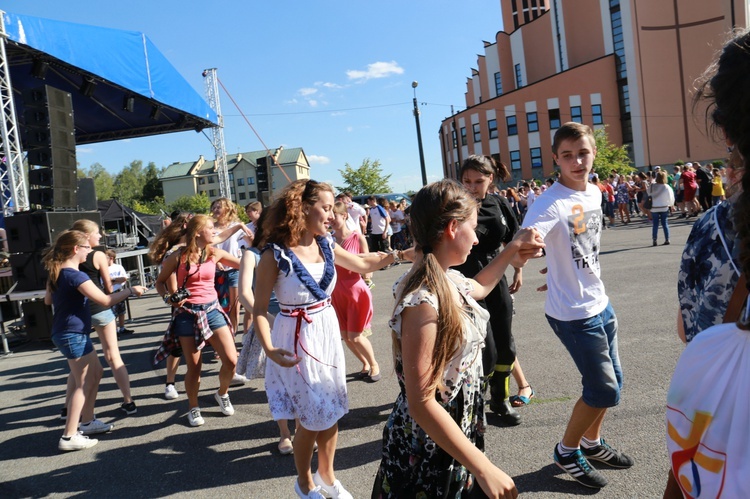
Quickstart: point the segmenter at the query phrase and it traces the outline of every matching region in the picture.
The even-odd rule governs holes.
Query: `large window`
[[[542,167],[542,157],[541,148],[537,147],[530,149],[530,153],[531,163],[532,168],[537,168]]]
[[[495,119],[491,119],[493,120],[488,120],[488,124],[489,138],[492,139],[496,139],[498,136],[497,124],[497,120]]]
[[[206,182],[206,178],[204,177],[199,177],[198,180],[198,184],[200,185],[204,185]]]
[[[473,138],[474,142],[480,142],[481,140],[481,132],[480,128],[481,128],[479,123],[476,123],[472,125],[473,129]]]
[[[461,138],[461,145],[463,146],[467,145],[467,134],[466,127],[462,127],[460,130]]]
[[[506,124],[507,128],[508,136],[514,136],[518,134],[517,119],[518,118],[515,115],[511,116],[507,116],[506,119]]]
[[[452,146],[454,149],[458,147],[457,138],[457,133],[455,129],[453,129],[451,133],[452,137]]]
[[[255,178],[253,177],[247,177],[247,185],[254,185],[255,183]]]
[[[549,117],[550,129],[553,130],[560,128],[561,124],[561,120],[560,113],[559,109],[549,109],[548,113]]]
[[[516,84],[516,88],[521,88],[523,85],[521,69],[521,65],[516,63],[515,68]]]
[[[592,105],[592,121],[594,125],[599,125],[603,124],[602,108],[601,105]]]
[[[237,186],[243,186],[244,184],[244,178],[238,178],[237,181]]]
[[[582,115],[581,106],[571,106],[571,121],[579,123],[582,123]]]
[[[209,197],[215,197],[216,195],[216,191],[214,189],[210,189],[208,192]]]
[[[239,200],[245,200],[246,198],[246,193],[244,192],[240,192],[239,195]]]
[[[212,176],[214,175],[210,176],[208,182],[210,183],[208,184],[216,183],[217,181],[217,176]]]
[[[520,151],[516,150],[514,151],[510,151],[510,157],[511,169],[514,170],[520,170],[521,168],[521,160]]]
[[[502,86],[502,79],[501,74],[500,72],[496,72],[494,76],[495,78],[496,93],[498,97],[499,96],[502,95],[503,91]]]
[[[528,132],[537,132],[539,129],[537,112],[530,112],[526,114],[527,122],[527,126]]]

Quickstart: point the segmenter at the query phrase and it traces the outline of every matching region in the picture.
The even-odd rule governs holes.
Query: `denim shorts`
[[[92,342],[88,334],[77,332],[64,332],[53,334],[51,338],[54,344],[67,359],[75,360],[85,356],[94,350]]]
[[[111,309],[107,309],[102,311],[91,316],[91,322],[93,327],[102,327],[107,325],[115,320],[115,316]]]
[[[175,317],[172,325],[174,334],[179,337],[189,337],[194,336],[194,325],[195,315],[181,310]],[[217,309],[208,312],[207,316],[209,328],[213,331],[228,325],[222,313]],[[208,309],[213,304],[194,304],[186,303],[182,306],[194,310]]]
[[[239,278],[239,269],[229,269],[224,271],[223,271],[226,277],[228,284],[229,288],[238,288]]]
[[[569,321],[559,321],[547,315],[547,319],[553,330],[569,352],[581,375],[583,388],[582,398],[587,405],[597,408],[615,407],[619,402],[623,379],[618,350],[617,332],[618,326],[613,307],[609,304],[600,314],[586,319]]]

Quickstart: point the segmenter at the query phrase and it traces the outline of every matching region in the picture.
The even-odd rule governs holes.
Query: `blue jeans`
[[[560,321],[547,315],[547,319],[553,330],[569,352],[582,377],[583,392],[582,397],[584,402],[591,407],[604,408],[616,406],[619,402],[623,379],[618,350],[617,331],[617,319],[610,303],[600,314],[586,319],[569,321]]]
[[[63,332],[52,334],[51,339],[60,352],[66,359],[75,360],[87,355],[94,350],[91,340],[88,334],[77,332]]]
[[[194,335],[195,315],[185,311],[179,311],[175,317],[172,325],[175,335],[179,337],[189,337]],[[207,313],[207,319],[209,327],[213,332],[220,328],[228,325],[224,317],[217,308]],[[194,310],[206,310],[213,304],[194,304],[186,303],[182,306]]]
[[[670,232],[668,222],[668,211],[664,212],[652,212],[652,218],[653,222],[652,229],[652,239],[655,240],[657,239],[658,231],[658,227],[661,222],[664,233],[666,242],[670,240]]]

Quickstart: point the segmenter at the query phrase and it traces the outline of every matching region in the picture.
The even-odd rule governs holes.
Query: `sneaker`
[[[120,334],[129,335],[134,333],[134,330],[128,329],[124,327],[118,330],[118,334]]]
[[[215,399],[219,405],[219,406],[223,415],[229,416],[233,415],[235,411],[230,401],[228,393],[224,396],[220,396],[217,390],[215,394]]]
[[[375,286],[375,285],[371,279],[364,279],[365,283],[368,287],[368,288],[372,290]]]
[[[313,481],[318,488],[320,488],[322,493],[327,497],[334,499],[353,499],[353,497],[343,486],[339,480],[335,480],[332,485],[327,485],[317,471],[313,476]]]
[[[602,437],[600,445],[594,448],[589,449],[582,447],[581,450],[584,456],[588,459],[600,462],[614,468],[629,468],[633,466],[634,462],[631,458],[623,453],[616,450],[606,443]]]
[[[60,413],[59,419],[62,421],[66,421],[67,419],[67,408],[65,407],[64,406],[61,410],[61,415]]]
[[[566,456],[561,456],[558,451],[558,445],[555,446],[553,457],[555,464],[567,473],[574,479],[583,485],[592,488],[602,488],[607,485],[607,481],[599,471],[592,467],[579,449],[572,453]]]
[[[135,403],[132,401],[129,403],[125,403],[121,404],[121,410],[125,412],[127,415],[131,415],[136,414],[137,410]]]
[[[296,479],[295,480],[295,487],[294,485],[295,492],[299,498],[306,499],[325,499],[325,496],[321,492],[321,487],[317,486],[309,491],[307,494],[303,494]]]
[[[79,430],[82,435],[88,435],[111,432],[114,427],[114,424],[108,424],[101,421],[97,419],[94,419],[86,424],[80,423],[78,427]]]
[[[201,415],[200,408],[198,407],[193,407],[189,412],[187,416],[190,425],[194,427],[202,426],[205,422]]]
[[[176,399],[180,396],[179,395],[174,385],[175,384],[167,384],[165,388],[164,395],[167,400],[172,400]]]
[[[61,437],[57,448],[62,451],[73,451],[80,450],[92,447],[98,443],[98,439],[92,439],[79,433],[77,433],[67,439]]]
[[[239,374],[234,374],[232,379],[230,383],[230,386],[238,386],[243,385],[247,382],[247,378],[243,375]]]

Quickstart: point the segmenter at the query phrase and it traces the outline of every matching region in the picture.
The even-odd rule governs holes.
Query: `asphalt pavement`
[[[218,385],[218,363],[206,352],[200,398],[205,425],[194,429],[187,424],[187,402],[182,381],[185,367],[180,368],[177,386],[181,397],[170,402],[163,398],[164,369],[151,369],[150,360],[167,324],[168,310],[155,293],[131,301],[133,335],[124,336],[119,346],[128,369],[138,413],[129,417],[120,411],[121,396],[106,364],[97,402],[97,418],[116,424],[113,433],[101,435],[98,445],[86,451],[62,453],[56,447],[64,426],[58,418],[64,399],[67,362],[48,342],[26,342],[22,331],[10,334],[12,354],[0,358],[0,497],[221,497],[292,498],[295,472],[293,456],[281,456],[276,449],[278,430],[267,407],[262,378],[229,390],[236,412],[232,417],[222,416],[212,396]],[[671,374],[683,347],[676,334],[676,276],[680,257],[692,223],[670,218],[672,245],[652,247],[650,223],[635,218],[632,224],[616,226],[604,232],[600,257],[605,284],[618,318],[620,352],[625,378],[621,404],[607,412],[603,435],[610,444],[634,457],[635,466],[628,470],[602,470],[610,484],[599,492],[580,486],[553,464],[551,454],[565,427],[572,408],[580,393],[580,378],[570,358],[547,324],[543,310],[544,294],[535,290],[544,283],[543,260],[531,261],[524,270],[524,285],[515,296],[514,334],[521,364],[536,394],[529,406],[520,409],[523,419],[521,426],[503,428],[490,412],[485,451],[492,461],[513,477],[522,497],[549,498],[589,495],[605,498],[661,498],[668,466],[664,434],[665,400]],[[393,305],[392,284],[409,266],[401,265],[375,273],[373,343],[384,377],[378,382],[349,381],[350,412],[341,419],[335,469],[338,477],[355,498],[368,498],[380,458],[383,427],[399,390],[392,366],[391,339],[387,324]],[[347,373],[361,369],[354,356],[347,352]],[[5,323],[14,332],[14,322]]]

